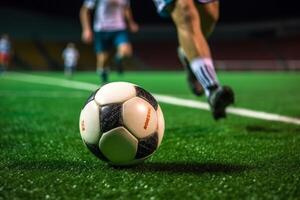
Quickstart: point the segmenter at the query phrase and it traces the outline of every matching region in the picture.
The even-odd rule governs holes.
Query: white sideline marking
[[[67,80],[56,78],[42,76],[34,75],[19,73],[7,73],[3,75],[3,78],[13,80],[27,82],[41,84],[49,85],[58,86],[69,88],[78,89],[82,90],[91,91],[95,90],[99,88],[100,87],[95,84],[87,83],[84,82]]]
[[[36,90],[34,91],[1,91],[0,94],[0,98],[5,97],[16,97],[14,98],[21,97],[40,98],[62,98],[60,97],[69,98],[83,98],[87,95],[80,91],[72,92],[67,92],[63,91],[59,92],[50,91],[40,90]]]
[[[259,111],[249,110],[251,109],[237,108],[230,107],[227,109],[227,113],[229,113],[241,116],[252,118],[261,119],[269,121],[276,121],[300,125],[300,119],[276,114]],[[203,110],[209,110],[209,107],[207,103],[205,103],[193,100],[189,100],[170,96],[160,95],[155,95],[155,96],[160,102],[186,107],[195,108]]]
[[[34,83],[64,87],[89,91],[93,91],[99,88],[99,85],[93,84],[77,81],[65,80],[57,78],[25,74],[21,73],[8,73],[8,75],[1,76],[2,78],[19,81]],[[269,113],[247,109],[241,108],[233,108],[231,107],[227,109],[227,112],[233,114],[246,117],[260,119],[270,121],[275,121],[288,123],[293,124],[300,125],[300,119],[281,115],[277,114]],[[160,102],[168,104],[204,110],[209,110],[209,107],[207,103],[197,101],[193,100],[184,99],[170,96],[157,94],[154,94],[155,98]]]

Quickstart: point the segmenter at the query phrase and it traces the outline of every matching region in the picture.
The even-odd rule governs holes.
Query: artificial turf
[[[165,104],[161,104],[164,113],[166,124],[165,136],[159,150],[143,164],[129,168],[114,168],[100,161],[89,152],[82,143],[78,128],[79,113],[90,92],[55,86],[17,81],[9,78],[17,75],[12,73],[8,73],[0,77],[0,199],[224,199],[298,199],[300,195],[300,126],[291,124],[247,118],[230,114],[227,120],[215,122],[208,111],[199,110]],[[222,72],[219,77],[222,82],[233,86],[236,92],[237,106],[300,118],[300,73],[257,73],[242,72],[230,73]],[[184,72],[128,72],[122,77],[112,74],[111,81],[123,80],[136,83],[153,93],[162,94],[191,99],[198,99],[191,94],[186,86]],[[100,82],[94,73],[76,73],[73,80],[94,83]],[[64,78],[61,73],[33,73],[34,75]]]

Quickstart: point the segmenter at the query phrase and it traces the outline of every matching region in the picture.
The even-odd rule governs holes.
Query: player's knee
[[[182,10],[181,14],[182,12],[182,19],[185,25],[186,24],[192,24],[194,17],[194,13],[192,11],[191,6],[187,4],[183,4],[181,10]]]
[[[176,10],[177,8],[175,16],[173,18],[176,25],[179,29],[181,27],[185,29],[188,28],[188,29],[192,28],[193,24],[196,19],[197,16],[196,15],[195,8],[193,7],[194,5],[188,1],[185,0],[177,1]]]
[[[100,53],[98,54],[97,55],[97,66],[100,67],[105,67],[109,61],[109,59],[108,55]]]
[[[118,56],[123,57],[131,57],[132,53],[132,48],[130,44],[124,44],[120,46],[118,50]]]
[[[175,24],[177,21],[177,24],[187,24],[192,22],[194,18],[194,13],[192,12],[193,10],[192,5],[189,1],[183,0],[178,0],[176,5],[175,14]]]

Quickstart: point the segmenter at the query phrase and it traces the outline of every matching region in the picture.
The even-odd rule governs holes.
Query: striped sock
[[[191,68],[198,81],[200,82],[204,89],[207,97],[209,96],[212,89],[214,89],[219,86],[219,82],[218,82],[216,74],[212,60],[209,58],[195,58],[190,62],[191,66]]]

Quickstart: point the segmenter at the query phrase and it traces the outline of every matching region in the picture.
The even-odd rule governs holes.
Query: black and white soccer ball
[[[89,150],[96,156],[102,160],[114,165],[131,165],[141,162],[152,155],[158,148],[161,143],[164,133],[164,119],[162,111],[156,99],[148,92],[139,86],[126,82],[113,82],[103,86],[94,92],[87,101],[81,112],[79,125],[82,139]]]

